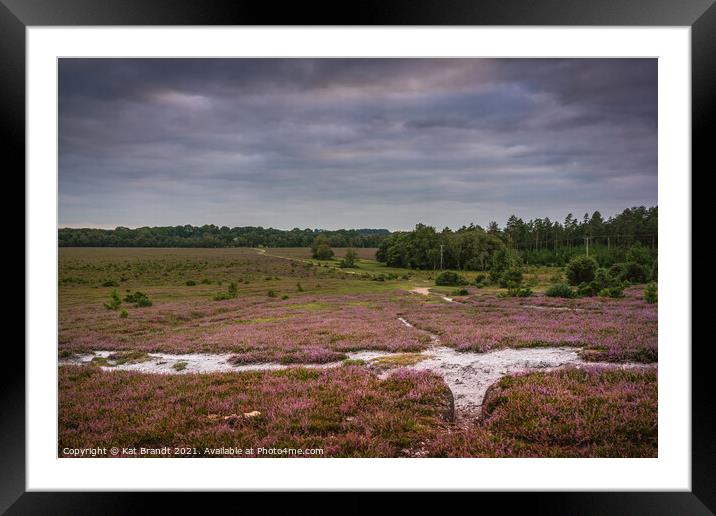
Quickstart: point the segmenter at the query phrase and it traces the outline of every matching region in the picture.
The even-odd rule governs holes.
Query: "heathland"
[[[220,447],[321,448],[323,457],[356,456],[394,457],[409,456],[655,456],[657,451],[657,315],[655,250],[641,243],[625,248],[609,248],[621,261],[607,264],[577,253],[563,266],[530,264],[521,253],[498,243],[477,267],[441,271],[431,267],[394,265],[401,253],[416,257],[414,243],[422,228],[414,232],[388,235],[378,248],[336,248],[321,238],[314,238],[313,248],[61,248],[59,252],[59,454],[64,448],[165,446],[190,448],[195,456]],[[479,238],[461,238],[474,244]]]

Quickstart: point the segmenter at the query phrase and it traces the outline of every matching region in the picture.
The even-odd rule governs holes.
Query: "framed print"
[[[272,12],[251,3],[224,5],[139,3],[91,10],[81,2],[5,2],[2,8],[3,106],[7,147],[26,173],[26,352],[15,351],[5,379],[3,508],[10,513],[108,511],[145,491],[481,491],[523,491],[526,503],[553,500],[577,513],[710,514],[714,506],[713,406],[704,348],[692,344],[691,170],[713,162],[704,129],[713,123],[715,9],[709,1],[659,5],[644,1],[586,7],[563,1],[544,5],[488,2],[477,12],[470,3],[363,6],[348,18],[316,4]]]

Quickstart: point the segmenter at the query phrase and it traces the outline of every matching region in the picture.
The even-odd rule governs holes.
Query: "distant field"
[[[59,355],[65,365],[60,366],[60,447],[85,443],[170,444],[172,427],[193,442],[218,444],[238,431],[245,442],[270,439],[295,446],[324,443],[333,456],[622,456],[650,456],[656,454],[655,435],[655,369],[639,370],[610,379],[600,373],[578,378],[552,373],[527,373],[528,380],[504,386],[513,406],[521,408],[526,391],[554,417],[541,435],[529,432],[494,403],[489,415],[460,411],[483,403],[456,399],[458,426],[444,415],[446,381],[438,375],[415,374],[409,370],[440,346],[469,355],[501,349],[571,347],[582,362],[653,363],[657,360],[657,307],[642,300],[643,286],[630,287],[623,299],[599,298],[565,299],[545,297],[539,293],[562,272],[554,267],[526,268],[525,280],[536,293],[528,298],[502,298],[500,288],[468,286],[466,296],[451,287],[434,287],[435,272],[386,267],[374,260],[374,249],[358,249],[357,268],[341,270],[339,263],[346,250],[337,248],[335,260],[313,261],[308,248],[248,249],[60,248],[59,253]],[[134,364],[161,360],[151,354],[224,354],[232,365],[245,368],[267,364],[331,367],[306,373],[262,372],[182,373],[181,365],[169,376],[119,370]],[[583,415],[594,419],[587,441],[571,445],[555,434],[580,403],[603,403],[628,391],[629,408],[615,420],[608,410]],[[224,416],[256,409],[264,416],[239,428],[207,419],[213,413]],[[556,407],[547,390],[572,389],[575,401]],[[103,416],[107,407],[126,415],[126,426],[115,426]],[[97,350],[115,353],[108,358],[97,357],[85,366],[72,360]],[[327,398],[322,386],[355,391],[356,397]],[[598,427],[619,433],[623,447],[609,444],[609,439]],[[271,401],[264,395],[274,384],[286,396]],[[165,417],[160,414],[179,398],[183,406]],[[465,368],[465,381],[479,381],[479,371]],[[136,292],[144,294],[152,306],[137,306]],[[297,408],[296,419],[284,411],[283,402]],[[385,411],[364,406],[368,399],[385,406]],[[401,380],[378,381],[378,375],[395,375]],[[207,389],[218,398],[205,398],[196,389]],[[374,353],[359,361],[351,358],[357,353]],[[227,385],[233,382],[246,386],[238,390]],[[114,291],[120,304],[111,304]],[[386,355],[372,363],[370,356]],[[477,272],[465,273],[471,281]]]

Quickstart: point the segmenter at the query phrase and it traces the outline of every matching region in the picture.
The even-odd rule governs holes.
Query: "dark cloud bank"
[[[648,59],[60,59],[59,70],[59,204],[60,226],[91,227],[199,224],[238,226],[407,229],[420,221],[440,227],[505,220],[512,212],[525,219],[548,216],[561,221],[569,211],[578,216],[598,209],[607,216],[632,205],[655,205],[657,201],[657,60]]]

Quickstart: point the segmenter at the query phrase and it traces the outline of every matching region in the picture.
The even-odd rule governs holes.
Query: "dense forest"
[[[181,226],[128,228],[118,227],[112,230],[85,228],[81,229],[61,228],[58,233],[59,246],[64,247],[198,247],[205,248],[228,247],[310,247],[318,234],[326,235],[332,247],[349,247],[366,248],[377,247],[391,233],[385,229],[344,229],[332,231],[316,229],[302,229],[282,230],[258,227],[230,227],[212,225],[196,226],[187,225]]]
[[[597,210],[591,215],[585,214],[581,221],[569,213],[563,223],[545,218],[526,221],[512,215],[503,229],[492,221],[487,228],[472,224],[455,230],[447,228],[438,233],[433,227],[418,224],[413,231],[393,233],[381,243],[376,256],[378,260],[392,266],[428,269],[488,270],[497,251],[510,251],[526,264],[563,266],[574,256],[588,254],[596,259],[601,266],[609,266],[626,260],[628,250],[635,246],[643,247],[645,251],[655,258],[658,244],[658,208],[634,207],[606,220]]]

